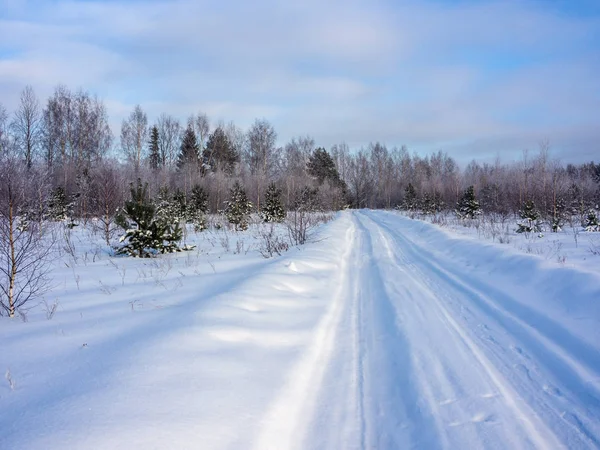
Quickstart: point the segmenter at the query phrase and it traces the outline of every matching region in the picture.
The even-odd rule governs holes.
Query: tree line
[[[27,173],[27,207],[47,214],[59,197],[72,206],[70,214],[74,219],[86,221],[92,217],[109,220],[125,202],[130,184],[139,178],[147,183],[150,197],[157,198],[162,188],[191,199],[194,190],[201,189],[207,194],[207,212],[215,213],[224,210],[230,190],[236,181],[240,183],[256,210],[261,211],[268,187],[273,183],[280,189],[285,208],[292,211],[309,191],[314,206],[328,211],[346,207],[363,208],[398,208],[431,212],[454,209],[470,186],[483,212],[503,215],[517,215],[527,203],[533,204],[541,219],[551,221],[559,215],[584,218],[599,203],[600,163],[564,164],[550,156],[549,143],[542,143],[535,154],[524,153],[518,161],[485,163],[474,161],[462,168],[451,156],[441,151],[426,155],[411,154],[405,146],[389,148],[378,141],[353,151],[343,142],[325,150],[309,136],[297,136],[282,146],[277,146],[277,132],[266,119],[258,119],[245,131],[233,123],[212,123],[206,113],[193,114],[184,122],[164,112],[152,124],[139,104],[123,122],[117,135],[111,130],[105,105],[102,100],[84,90],[74,91],[61,84],[43,104],[29,85],[22,91],[18,107],[10,115],[0,102],[0,154],[5,162],[9,158],[17,159]]]

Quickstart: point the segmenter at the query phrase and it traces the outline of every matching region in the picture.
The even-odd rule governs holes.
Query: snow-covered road
[[[405,224],[409,220],[388,213],[364,212],[353,213],[338,291],[307,358],[301,360],[294,369],[293,381],[280,394],[255,448],[374,449],[418,448],[598,448],[600,440],[600,355],[597,347],[576,336],[541,312],[529,307],[518,298],[520,280],[488,280],[451,259],[418,244],[418,235],[411,236]]]
[[[0,323],[0,369],[9,368],[17,387],[0,386],[0,449],[150,449],[327,449],[600,448],[600,278],[596,274],[554,264],[504,247],[456,236],[433,225],[384,211],[345,211],[323,228],[318,241],[269,261],[253,255],[230,255],[207,263],[200,252],[195,260],[183,254],[165,262],[118,259],[77,266],[76,288],[65,281],[60,310],[55,319]]]

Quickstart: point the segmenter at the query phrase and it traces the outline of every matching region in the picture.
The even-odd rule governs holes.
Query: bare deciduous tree
[[[4,106],[0,102],[0,158],[8,152],[8,114]]]
[[[142,161],[144,157],[144,152],[148,139],[149,132],[148,125],[148,121],[146,113],[142,110],[140,105],[136,105],[127,120],[123,120],[121,128],[121,147],[127,158],[134,166],[136,170],[139,170]]]
[[[170,115],[164,113],[158,118],[157,125],[159,132],[159,150],[161,160],[166,167],[172,168],[175,164],[177,160],[182,133],[181,123],[177,119]]]
[[[31,300],[43,295],[50,287],[49,274],[49,257],[52,246],[52,239],[44,233],[44,229],[40,227],[40,222],[34,218],[29,220],[23,208],[26,204],[29,197],[34,194],[29,192],[29,181],[26,162],[21,162],[14,158],[8,157],[0,160],[0,177],[3,181],[0,186],[0,315],[6,314],[10,317],[14,317],[17,310]]]
[[[204,149],[207,142],[208,137],[210,133],[210,124],[208,116],[204,113],[200,112],[197,115],[190,117],[190,121],[196,134],[198,145],[201,152]]]
[[[15,142],[28,168],[32,166],[34,158],[39,147],[42,135],[42,116],[39,102],[32,87],[28,85],[23,90],[20,97],[20,103],[18,108],[14,115],[14,118],[11,124],[11,129],[15,138]]]

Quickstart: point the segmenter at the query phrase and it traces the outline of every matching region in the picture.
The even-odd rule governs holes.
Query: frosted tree
[[[403,210],[412,212],[418,209],[418,199],[416,191],[412,183],[409,183],[406,188],[404,198],[402,205]]]
[[[116,223],[125,230],[125,234],[121,236],[120,242],[124,244],[116,249],[117,253],[137,257],[151,257],[159,253],[170,253],[189,249],[190,247],[181,248],[178,244],[182,238],[182,233],[178,217],[170,217],[166,214],[156,215],[156,209],[150,200],[147,193],[147,183],[143,185],[139,178],[136,185],[131,184],[131,199],[125,202],[124,206],[117,216]]]
[[[592,232],[596,232],[600,231],[600,223],[597,215],[595,211],[594,210],[590,210],[587,216],[585,223],[585,227],[586,231]]]
[[[248,200],[246,192],[237,180],[230,191],[230,199],[224,203],[226,204],[225,214],[229,223],[234,225],[236,230],[246,230],[248,227],[249,216],[253,206],[251,202]]]
[[[474,190],[474,186],[469,186],[464,192],[460,200],[457,204],[456,211],[457,216],[462,219],[473,219],[477,216],[481,214],[480,206],[478,201],[476,200]]]
[[[537,210],[533,201],[529,200],[530,201],[525,202],[522,208],[519,212],[519,215],[523,222],[517,224],[518,226],[517,233],[534,232],[541,232],[541,227],[539,223],[539,218],[540,216]]]
[[[276,222],[281,223],[285,218],[285,210],[284,210],[281,197],[282,191],[276,187],[275,183],[271,183],[268,187],[265,196],[265,200],[261,214],[262,219],[266,222]]]

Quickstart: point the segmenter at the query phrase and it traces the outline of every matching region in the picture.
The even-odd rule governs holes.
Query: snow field
[[[0,369],[9,369],[14,386],[0,383],[0,449],[106,448],[309,449],[600,448],[600,275],[587,267],[561,264],[502,244],[489,243],[392,212],[344,211],[319,230],[316,241],[268,260],[259,256],[257,232],[211,232],[188,236],[198,249],[151,260],[110,257],[81,230],[74,232],[73,249],[58,262],[54,274],[57,285],[47,302],[60,301],[55,316],[47,320],[43,305],[30,310],[27,323],[0,318]]]

